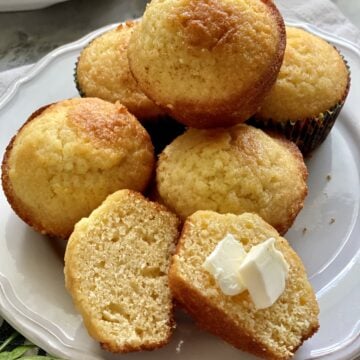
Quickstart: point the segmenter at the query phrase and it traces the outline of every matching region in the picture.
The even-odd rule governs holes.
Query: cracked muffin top
[[[153,100],[185,125],[201,128],[230,125],[246,120],[257,110],[261,102],[275,80],[282,61],[286,40],[284,23],[281,16],[272,1],[262,0],[153,0],[147,7],[141,22],[134,31],[130,40],[128,51],[129,64],[132,72],[142,90]]]
[[[40,109],[32,115],[10,142],[5,154],[2,166],[2,180],[4,191],[11,206],[22,219],[37,230],[45,234],[65,238],[69,236],[76,222],[96,208],[111,193],[120,189],[127,188],[139,191],[143,191],[149,182],[154,163],[153,147],[148,134],[137,120],[120,104],[115,105],[99,99],[91,98],[76,98],[62,101]]]
[[[256,213],[278,230],[282,234],[286,232],[303,206],[303,202],[307,192],[307,170],[300,152],[293,143],[278,136],[270,136],[260,130],[242,123],[231,128],[206,130],[190,129],[167,146],[160,156],[157,166],[156,177],[158,195],[163,203],[175,212],[183,219],[198,210],[212,210],[221,213],[228,213],[239,214],[246,212]]]

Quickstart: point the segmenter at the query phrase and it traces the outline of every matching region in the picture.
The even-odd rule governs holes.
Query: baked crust
[[[204,209],[227,213],[240,214],[244,212],[253,212],[257,213],[273,226],[282,234],[288,230],[303,207],[307,191],[306,181],[308,173],[302,156],[296,145],[280,135],[272,134],[267,135],[257,129],[244,124],[240,124],[230,128],[201,130],[190,129],[171,143],[161,154],[157,163],[156,175],[157,191],[153,191],[153,195],[180,216],[183,220],[197,210]]]
[[[139,58],[140,45],[138,44],[141,34],[137,29],[134,33],[130,42],[128,55],[131,72],[146,95],[172,116],[187,126],[198,128],[223,127],[246,121],[257,111],[267,93],[275,82],[283,59],[286,42],[285,26],[282,17],[271,0],[262,0],[275,24],[277,31],[277,38],[276,51],[266,68],[258,79],[250,82],[238,89],[227,93],[223,92],[218,97],[213,99],[193,96],[189,97],[185,93],[180,96],[170,96],[169,91],[164,92],[159,81],[153,79],[148,75],[151,64],[142,64]],[[240,15],[230,10],[223,10],[221,2],[217,0],[210,0],[205,7],[199,2],[190,2],[189,9],[183,10],[176,14],[170,14],[168,18],[177,20],[179,29],[183,28],[183,24],[186,24],[184,34],[185,49],[188,42],[189,50],[190,55],[194,46],[201,54],[201,49],[209,51],[212,55],[216,52],[227,54],[232,52],[231,47],[227,48],[236,37],[235,30],[240,22],[238,18]],[[209,17],[218,23],[210,25],[207,21],[208,30],[202,23]],[[203,74],[194,74],[194,77],[206,76]],[[187,88],[191,89],[193,85],[189,83]],[[187,65],[189,73],[192,65]],[[222,17],[218,14],[229,13]],[[169,74],[169,82],[173,80]]]
[[[75,223],[82,217],[89,214],[108,194],[102,197],[101,193],[108,191],[112,192],[119,189],[130,176],[136,177],[136,181],[131,179],[125,186],[141,191],[145,190],[152,174],[155,160],[151,141],[148,134],[131,114],[120,104],[115,105],[96,98],[79,99],[75,98],[44,106],[33,113],[22,126],[6,148],[2,164],[2,185],[9,204],[19,217],[38,232],[54,237],[67,238],[72,231]],[[19,191],[15,191],[10,175],[11,168],[10,159],[14,149],[16,139],[21,136],[30,123],[42,116],[48,116],[50,121],[57,116],[52,128],[47,125],[35,133],[36,141],[45,127],[53,132],[50,136],[55,136],[55,128],[59,127],[54,144],[47,139],[45,143],[50,144],[46,154],[42,147],[32,141],[26,145],[21,145],[22,152],[18,158],[17,170],[22,171],[26,176],[15,175]],[[94,181],[91,198],[87,199],[86,190],[82,189],[80,178],[89,182]],[[127,153],[131,152],[135,145],[138,160],[130,164]],[[117,175],[122,167],[127,168],[123,177],[110,180],[107,176]],[[68,111],[59,126],[59,111],[64,108]],[[97,175],[98,171],[103,173],[99,189]],[[60,129],[69,131],[64,135],[59,134]],[[35,149],[42,152],[39,157],[35,156]],[[31,163],[25,161],[32,153]],[[34,201],[24,200],[24,194]],[[64,168],[69,164],[74,170]],[[68,139],[71,146],[66,147]],[[33,173],[28,172],[34,166]],[[71,138],[66,138],[71,131]],[[56,186],[57,194],[52,186]],[[104,161],[98,161],[102,156]],[[92,148],[86,144],[93,144]],[[44,173],[35,173],[40,170]],[[58,158],[53,158],[54,153]]]
[[[30,115],[30,116],[20,128],[16,134],[12,138],[5,151],[2,163],[2,187],[9,204],[16,214],[26,223],[37,231],[43,234],[47,234],[50,236],[56,236],[55,234],[51,234],[47,233],[46,229],[39,223],[35,221],[29,214],[26,209],[15,195],[9,176],[9,157],[15,141],[16,137],[27,124],[32,120],[38,116],[53,104],[49,104],[44,106],[40,108]]]
[[[118,101],[128,108],[128,110],[143,122],[150,122],[165,113],[151,101],[139,88],[136,81],[131,74],[127,58],[127,50],[132,31],[136,26],[139,21],[127,21],[116,28],[101,35],[89,43],[82,51],[77,62],[74,76],[77,88],[82,97],[97,97],[114,103]]]

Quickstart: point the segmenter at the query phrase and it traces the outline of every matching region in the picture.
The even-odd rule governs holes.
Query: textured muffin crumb
[[[159,158],[156,172],[157,190],[163,202],[184,219],[198,210],[211,210],[223,213],[229,213],[240,214],[244,212],[255,212],[261,216],[281,233],[286,232],[303,206],[303,202],[307,192],[307,170],[302,157],[299,151],[294,144],[279,137],[271,137],[260,130],[246,125],[238,125],[231,128],[223,129],[205,130],[189,129],[166,147]]]
[[[284,238],[280,237],[276,230],[256,215],[247,213],[238,216],[231,214],[224,215],[209,211],[198,211],[186,220],[169,273],[170,286],[174,296],[189,313],[193,316],[200,326],[221,337],[236,347],[267,359],[290,359],[296,350],[304,341],[315,333],[319,327],[318,318],[319,308],[313,290],[307,278],[303,264],[298,256],[292,249]],[[233,234],[235,238],[239,240],[247,252],[253,246],[271,237],[276,239],[275,247],[281,251],[290,267],[285,290],[279,298],[271,307],[257,311],[247,291],[235,296],[225,296],[216,284],[214,278],[201,266],[206,258],[214,249],[216,245],[227,233]]]
[[[178,218],[162,206],[147,200],[140,194],[126,190],[121,190],[109,196],[88,218],[82,219],[76,226],[67,246],[65,257],[65,274],[66,286],[83,318],[90,335],[100,342],[105,349],[114,352],[124,352],[155,349],[167,343],[172,332],[172,300],[168,284],[168,272],[170,256],[174,249],[178,234]]]

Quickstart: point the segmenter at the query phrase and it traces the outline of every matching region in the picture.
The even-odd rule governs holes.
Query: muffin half
[[[153,0],[147,7],[141,22],[134,31],[129,44],[128,53],[130,68],[143,92],[178,120],[188,126],[202,128],[225,126],[244,121],[256,112],[265,95],[275,81],[283,58],[285,43],[285,29],[282,17],[272,1],[264,0]]]
[[[7,198],[14,211],[26,222],[42,233],[63,238],[68,237],[77,221],[86,216],[104,200],[112,192],[125,188],[143,191],[150,180],[154,163],[154,151],[149,135],[137,120],[121,105],[117,105],[93,98],[74,98],[41,108],[31,116],[11,141],[6,150],[2,165],[2,185]]]
[[[177,239],[179,222],[176,216],[160,205],[149,201],[140,194],[130,190],[120,190],[111,195],[88,217],[77,223],[66,248],[64,269],[66,286],[83,318],[85,326],[92,337],[99,341],[104,349],[114,352],[125,352],[156,349],[166,344],[169,340],[173,330],[172,299],[168,283],[168,270]]]
[[[244,212],[256,212],[281,233],[286,232],[303,206],[304,199],[307,193],[307,170],[300,152],[295,144],[279,136],[270,136],[258,129],[244,124],[240,124],[230,128],[205,130],[190,129],[173,141],[161,154],[158,161],[156,173],[157,191],[161,201],[176,213],[183,219],[198,210],[212,210],[221,213],[229,213],[240,214]]]
[[[301,29],[287,27],[287,43],[284,60],[277,81],[264,101],[251,123],[259,127],[277,130],[296,143],[304,154],[309,153],[324,141],[331,129],[346,99],[350,84],[350,75],[346,64],[338,50],[324,40]]]
[[[238,216],[231,214],[220,214],[210,211],[198,211],[186,220],[171,266],[169,274],[169,283],[175,299],[185,308],[201,327],[220,337],[234,346],[266,359],[285,360],[292,358],[298,347],[316,332],[319,326],[318,316],[319,309],[314,292],[307,278],[307,274],[300,258],[284,238],[280,237],[276,230],[256,215],[247,213]],[[270,238],[274,238],[276,249],[281,252],[289,266],[289,270],[284,291],[272,306],[263,309],[256,309],[248,290],[234,296],[229,296],[224,294],[217,285],[213,276],[206,271],[203,266],[204,261],[212,252],[216,246],[227,234],[231,234],[248,251],[254,246],[263,242]]]

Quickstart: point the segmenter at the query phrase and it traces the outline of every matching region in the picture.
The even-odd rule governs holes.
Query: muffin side
[[[79,92],[82,97],[97,97],[114,103],[118,101],[128,108],[128,110],[142,121],[150,120],[159,116],[164,115],[164,112],[151,101],[139,88],[130,71],[127,56],[127,50],[131,35],[138,22],[134,21],[126,21],[114,29],[106,32],[95,39],[86,46],[82,51],[77,62],[75,72],[75,82]]]

